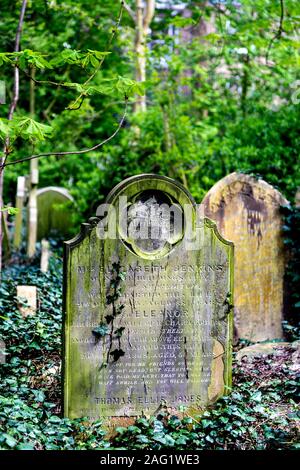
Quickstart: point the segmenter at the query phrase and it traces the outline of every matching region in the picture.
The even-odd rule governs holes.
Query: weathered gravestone
[[[288,204],[287,200],[275,189],[264,181],[244,174],[232,173],[215,184],[205,197],[203,201],[205,215],[215,221],[221,234],[235,243],[235,283],[234,306],[235,324],[238,337],[248,339],[254,342],[282,337],[282,320],[284,300],[284,281],[285,259],[282,235],[282,217],[280,211],[280,206]]]
[[[45,273],[48,271],[49,267],[50,249],[50,245],[48,240],[42,239],[41,244],[41,253],[40,268],[43,273]]]
[[[218,234],[215,224],[207,219],[197,220],[197,208],[189,193],[179,184],[168,178],[152,175],[141,175],[127,179],[116,187],[107,198],[107,217],[100,222],[96,217],[83,225],[80,235],[65,244],[64,307],[65,342],[64,363],[64,414],[72,418],[86,416],[90,418],[135,416],[143,413],[152,414],[164,404],[174,411],[181,405],[187,406],[190,412],[205,406],[225,393],[231,382],[231,331],[232,325],[231,300],[233,285],[233,245]],[[106,240],[100,238],[105,220],[109,227],[116,227],[115,239],[112,232]],[[139,239],[136,234],[146,225],[146,231]]]
[[[67,189],[59,187],[50,186],[44,188],[38,189],[36,194],[37,196],[38,221],[37,232],[37,239],[40,240],[44,238],[48,239],[52,235],[57,235],[66,236],[70,235],[70,228],[72,224],[72,215],[71,210],[73,203],[73,199]]]
[[[22,285],[18,285],[17,288],[17,297],[19,301],[18,304],[19,310],[23,317],[31,316],[36,314],[37,308],[37,286]]]

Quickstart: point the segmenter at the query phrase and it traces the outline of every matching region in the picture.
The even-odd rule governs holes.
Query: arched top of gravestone
[[[143,174],[137,175],[128,178],[116,185],[108,195],[105,202],[112,205],[118,197],[124,194],[129,196],[140,191],[149,190],[154,190],[156,189],[167,193],[174,197],[180,204],[192,204],[196,209],[196,204],[193,198],[187,189],[183,185],[169,177],[153,174]]]
[[[74,200],[72,196],[66,188],[52,186],[48,186],[48,187],[41,188],[37,190],[37,197],[38,197],[46,193],[52,192],[50,193],[56,193],[71,201],[75,201]]]
[[[155,211],[161,215],[162,206],[170,208],[175,213],[174,218],[186,215],[185,209],[186,205],[190,210],[189,216],[192,220],[194,228],[196,224],[196,204],[193,198],[184,186],[172,179],[167,177],[153,174],[141,174],[126,179],[117,185],[109,194],[106,199],[105,204],[117,207],[119,199],[123,197],[126,198],[125,209],[127,213],[126,221],[128,221],[128,216],[133,218],[139,216],[147,218],[151,217],[155,219]],[[157,256],[162,256],[168,252],[166,248],[160,251],[159,240],[138,243],[132,243],[132,240],[126,236],[123,236],[125,228],[118,223],[119,237],[125,242],[127,247],[134,247],[133,250],[138,256],[153,256],[155,251]],[[100,221],[102,217],[98,216],[89,219],[88,223],[82,224],[80,233],[74,238],[66,243],[68,247],[73,247],[82,241],[85,237]],[[166,246],[173,246],[181,240],[183,234],[173,230],[171,239],[167,241]],[[119,212],[119,208],[117,208],[119,220],[124,219]],[[154,223],[161,226],[161,220],[157,219]]]
[[[222,211],[223,207],[227,205],[238,193],[249,210],[250,209],[258,211],[262,208],[264,202],[274,207],[289,205],[289,201],[276,189],[262,179],[249,175],[237,172],[233,172],[217,182],[208,192],[201,203],[209,207],[211,213]]]

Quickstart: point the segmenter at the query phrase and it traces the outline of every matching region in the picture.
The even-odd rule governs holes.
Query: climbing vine
[[[105,316],[105,322],[102,321],[96,328],[92,330],[93,334],[99,339],[108,336],[108,347],[106,357],[106,362],[101,363],[101,368],[107,367],[110,362],[111,357],[113,362],[116,362],[121,357],[125,355],[125,353],[121,346],[121,340],[125,327],[122,326],[115,329],[115,321],[118,316],[122,314],[125,306],[119,301],[122,294],[123,284],[126,278],[126,272],[121,271],[121,264],[118,262],[112,264],[112,277],[106,297],[106,305],[111,307],[111,312]],[[118,344],[114,347],[116,342]]]

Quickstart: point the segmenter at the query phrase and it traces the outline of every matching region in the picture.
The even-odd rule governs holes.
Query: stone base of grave
[[[274,355],[281,355],[284,348],[291,348],[298,352],[300,349],[300,341],[296,341],[292,343],[286,342],[274,342],[258,343],[244,348],[238,351],[235,359],[239,362],[246,360],[256,358],[261,358],[265,356]]]
[[[116,417],[106,418],[103,422],[102,426],[107,432],[106,438],[109,439],[117,434],[116,428],[121,427],[127,427],[133,425],[137,419],[145,417],[141,415],[142,416],[129,417],[123,416],[125,417]],[[189,416],[195,419],[195,423],[197,421],[199,416],[205,411],[205,409],[197,408],[190,409],[183,411],[175,410],[167,407],[163,407],[152,414],[155,416],[160,414],[160,412],[169,413],[169,415],[176,416],[181,419],[186,416]],[[145,418],[149,418],[148,414]]]

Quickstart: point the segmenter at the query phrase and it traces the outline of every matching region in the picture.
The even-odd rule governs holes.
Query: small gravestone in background
[[[37,308],[37,286],[22,285],[24,286],[19,285],[21,286],[17,286],[17,290],[18,304],[19,310],[23,317],[31,316],[36,314]]]
[[[43,273],[45,273],[48,271],[49,267],[50,249],[50,245],[48,240],[44,239],[42,239],[41,244],[41,253],[40,268]]]
[[[227,176],[214,185],[202,201],[205,215],[215,221],[221,234],[235,244],[235,283],[234,306],[235,323],[238,337],[247,339],[255,342],[282,337],[282,326],[284,299],[284,285],[285,257],[282,233],[282,216],[280,212],[280,206],[289,204],[287,200],[274,188],[262,180],[244,174],[234,173]]]
[[[73,199],[67,189],[52,186],[43,188],[37,190],[38,227],[37,235],[37,239],[40,240],[44,238],[48,239],[52,235],[69,236],[72,222],[72,215]]]
[[[163,405],[170,407],[175,414],[182,404],[191,412],[205,407],[227,391],[231,383],[231,357],[233,245],[219,236],[214,222],[197,218],[197,207],[187,190],[171,179],[152,175],[140,175],[124,181],[111,192],[107,200],[109,207],[106,222],[116,227],[115,238],[110,233],[105,240],[99,236],[103,222],[98,217],[83,225],[80,235],[65,244],[64,315],[64,414],[71,418],[86,416],[91,420],[106,417],[124,417],[155,413]],[[140,229],[146,221],[150,221],[152,236],[135,238],[127,228]],[[167,220],[166,209],[171,207],[173,216]],[[126,195],[126,204],[118,206]],[[172,230],[167,230],[169,222]]]
[[[26,176],[19,176],[17,179],[17,183],[16,204],[16,208],[19,210],[15,216],[14,240],[13,242],[16,249],[20,248],[22,240],[22,234],[23,214],[23,210],[26,192]]]

